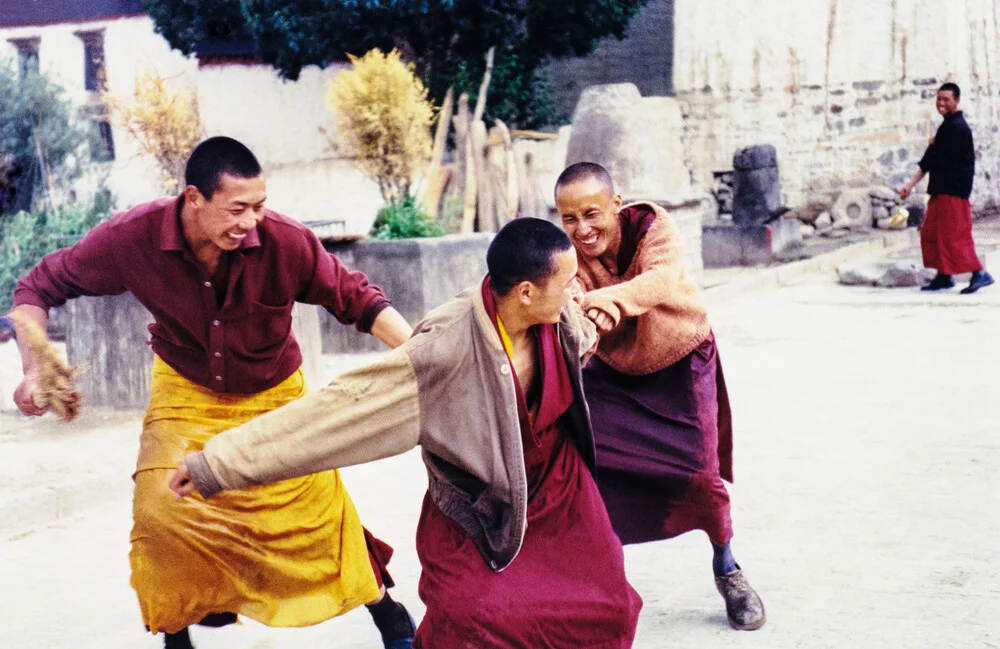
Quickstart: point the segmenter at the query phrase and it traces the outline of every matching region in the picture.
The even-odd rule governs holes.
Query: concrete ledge
[[[755,290],[785,286],[793,284],[796,278],[806,273],[825,272],[834,272],[839,265],[866,257],[882,254],[887,250],[899,249],[919,243],[919,233],[915,228],[906,230],[880,232],[869,240],[847,245],[836,250],[818,255],[812,258],[772,267],[758,269],[748,276],[740,277],[705,290],[706,297],[715,300],[722,300],[739,296]]]
[[[396,308],[411,324],[415,324],[429,312],[469,286],[480,282],[486,273],[486,253],[493,236],[492,232],[462,235],[450,235],[434,238],[387,241],[366,241],[326,245],[327,250],[337,255],[349,269],[363,271],[372,283],[381,287]],[[320,315],[323,353],[335,354],[384,351],[386,346],[372,336],[358,332],[354,327],[341,324],[324,309]]]
[[[712,224],[704,225],[702,229],[702,254],[704,266],[708,268],[718,268],[734,266],[750,266],[772,262],[778,254],[801,244],[802,240],[799,222],[786,219],[779,219],[771,223],[759,225]]]

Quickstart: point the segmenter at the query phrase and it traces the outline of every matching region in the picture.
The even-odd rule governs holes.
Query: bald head
[[[596,181],[602,188],[606,190],[609,196],[614,196],[615,192],[612,179],[608,171],[600,165],[592,162],[580,162],[569,166],[561,173],[556,182],[554,191],[557,199],[561,189],[569,185],[592,180]]]

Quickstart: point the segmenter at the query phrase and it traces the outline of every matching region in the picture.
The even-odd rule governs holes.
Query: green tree
[[[494,115],[520,127],[536,127],[556,118],[544,79],[536,73],[547,58],[586,54],[605,36],[623,37],[630,19],[648,0],[242,0],[144,0],[159,31],[176,49],[192,54],[199,42],[230,38],[252,40],[257,55],[290,79],[296,79],[304,65],[326,66],[349,53],[359,55],[377,47],[384,50],[399,49],[417,68],[434,99],[440,102],[449,86],[476,95],[486,52],[495,45],[497,58],[488,103]]]
[[[88,145],[95,145],[92,123],[64,97],[63,90],[51,82],[31,64],[23,73],[9,63],[0,63],[0,236],[5,214],[34,209],[50,189],[62,189],[80,174],[89,158]]]

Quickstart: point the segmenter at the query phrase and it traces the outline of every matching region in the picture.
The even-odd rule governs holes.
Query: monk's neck
[[[181,209],[180,217],[183,237],[193,255],[210,273],[214,273],[218,267],[221,258],[222,250],[204,234],[198,226],[191,208],[185,204]]]
[[[515,298],[505,297],[499,297],[494,294],[497,308],[497,314],[507,335],[515,349],[519,348],[529,340],[529,330],[535,323],[531,322],[524,316],[522,307]]]
[[[620,270],[618,266],[619,255],[622,239],[620,226],[614,233],[614,238],[608,244],[604,252],[597,257],[598,262],[608,271],[613,274],[618,274]]]

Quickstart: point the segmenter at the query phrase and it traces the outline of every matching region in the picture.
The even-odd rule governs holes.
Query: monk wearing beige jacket
[[[419,595],[428,607],[413,642],[415,647],[439,649],[493,648],[626,649],[632,645],[641,600],[625,579],[622,550],[593,479],[594,445],[588,410],[582,394],[581,360],[596,344],[595,328],[571,301],[576,286],[577,259],[569,239],[557,226],[539,219],[517,219],[501,229],[489,248],[487,279],[426,316],[411,339],[378,363],[344,374],[319,391],[209,440],[201,453],[190,455],[170,482],[179,497],[198,491],[201,497],[393,456],[421,444],[429,481],[417,533],[417,550],[422,566]]]
[[[723,479],[732,481],[732,432],[729,403],[717,350],[704,305],[684,266],[680,237],[667,212],[653,203],[623,204],[606,169],[596,164],[584,162],[567,167],[556,182],[555,197],[562,223],[578,254],[579,278],[586,292],[580,303],[597,325],[602,336],[596,354],[583,370],[586,397],[592,414],[597,452],[597,480],[613,524],[623,543],[637,543],[669,538],[694,530],[705,530],[714,548],[713,570],[733,628],[753,630],[765,624],[764,606],[732,556],[730,502]]]

